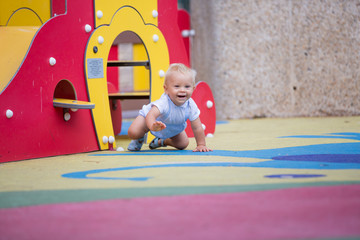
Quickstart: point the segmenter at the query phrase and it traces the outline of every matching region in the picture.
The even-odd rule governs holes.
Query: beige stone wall
[[[191,0],[191,9],[192,27],[197,32],[192,41],[192,63],[198,74],[197,80],[208,82],[213,91],[216,103],[218,119],[230,119],[262,117],[325,116],[360,115],[360,0],[239,0]]]

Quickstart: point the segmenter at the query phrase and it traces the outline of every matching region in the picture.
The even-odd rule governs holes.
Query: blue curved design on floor
[[[193,152],[190,150],[150,150],[135,152],[121,152],[107,153],[91,154],[91,156],[143,156],[152,155],[150,156],[159,155],[176,155],[189,156],[187,155],[196,156],[211,156],[232,157],[264,159],[272,159],[282,157],[302,155],[312,155],[316,156],[321,155],[327,155],[340,154],[344,157],[348,155],[360,155],[360,143],[336,143],[334,144],[325,144],[302,146],[273,149],[254,150],[242,151],[216,150],[209,152],[203,153],[197,152]],[[359,156],[351,156],[351,157],[359,160]]]
[[[62,176],[66,178],[89,179],[116,180],[146,181],[152,177],[119,178],[88,176],[89,175],[107,172],[135,170],[140,169],[163,168],[186,167],[243,167],[266,168],[291,169],[311,169],[326,170],[349,169],[360,169],[360,141],[353,143],[342,143],[324,144],[270,149],[242,151],[215,150],[211,152],[204,153],[194,152],[190,150],[157,150],[133,152],[110,153],[98,154],[91,154],[91,156],[146,156],[167,155],[172,156],[176,155],[189,156],[215,156],[228,157],[245,158],[266,159],[267,161],[253,163],[225,162],[208,162],[188,163],[164,164],[141,166],[136,166],[105,169],[99,169],[63,174]],[[343,138],[347,137],[347,139],[360,140],[360,134],[356,133],[337,133],[336,136],[329,137]],[[326,138],[330,136],[319,136],[305,135],[303,136],[287,136],[290,137],[297,137],[308,138],[318,137]]]
[[[302,135],[288,136],[284,136],[278,138],[331,138],[340,139],[359,140],[360,142],[360,133],[350,132],[343,132],[339,133],[329,133],[326,135]]]
[[[360,155],[358,154],[311,154],[309,155],[298,155],[280,156],[274,157],[271,159],[276,160],[297,161],[307,161],[328,162],[349,163],[360,163]]]
[[[135,170],[142,169],[165,168],[186,167],[247,167],[266,168],[299,169],[316,169],[320,170],[339,169],[360,169],[360,164],[354,163],[333,163],[323,164],[320,162],[299,162],[295,163],[287,161],[263,161],[265,162],[251,163],[227,162],[209,162],[187,163],[162,164],[142,166],[136,166],[115,168],[101,169],[97,169],[86,171],[75,172],[71,173],[64,174],[61,176],[66,178],[85,179],[112,180],[121,180],[142,181],[146,181],[152,177],[121,178],[109,177],[104,177],[88,176],[88,175],[108,172],[123,171]]]
[[[271,178],[311,178],[320,177],[324,177],[327,175],[319,174],[280,174],[278,175],[267,175],[264,177]]]

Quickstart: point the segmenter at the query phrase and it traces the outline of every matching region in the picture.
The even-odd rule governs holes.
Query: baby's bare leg
[[[184,131],[179,134],[171,138],[169,138],[164,141],[165,145],[173,146],[174,147],[180,150],[182,150],[186,148],[189,144],[189,140],[185,132],[186,131]]]
[[[140,115],[136,117],[136,118],[131,125],[128,130],[128,135],[130,139],[138,139],[143,137],[149,130],[147,127],[145,119],[143,116]]]

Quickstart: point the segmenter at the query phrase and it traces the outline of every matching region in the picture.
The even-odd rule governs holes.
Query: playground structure
[[[74,0],[30,1],[0,1],[0,47],[1,51],[0,62],[0,162],[4,162],[51,156],[116,148],[114,129],[118,132],[121,127],[121,112],[120,99],[146,98],[152,101],[159,98],[163,91],[164,74],[170,63],[180,62],[190,66],[189,28],[189,17],[182,10],[178,10],[176,0],[136,0],[131,1],[99,0]],[[193,96],[201,111],[200,117],[204,126],[206,134],[213,134],[215,130],[215,107],[211,90],[205,82],[199,82]],[[116,40],[119,34],[132,32],[141,40],[140,47],[134,47],[134,59],[130,61],[118,61],[116,54],[112,57],[111,52],[117,52]],[[135,93],[121,93],[118,83],[118,73],[114,70],[110,78],[111,67],[130,67],[142,72],[134,75]],[[191,129],[185,131],[191,136]],[[181,20],[185,16],[186,21]]]

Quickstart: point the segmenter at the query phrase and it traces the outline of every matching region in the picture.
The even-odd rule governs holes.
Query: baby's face
[[[164,88],[165,92],[170,98],[175,105],[180,106],[184,104],[192,95],[193,92],[195,88],[193,81],[190,75],[188,73],[187,75],[181,74],[173,74],[168,77],[168,78],[165,83]]]

